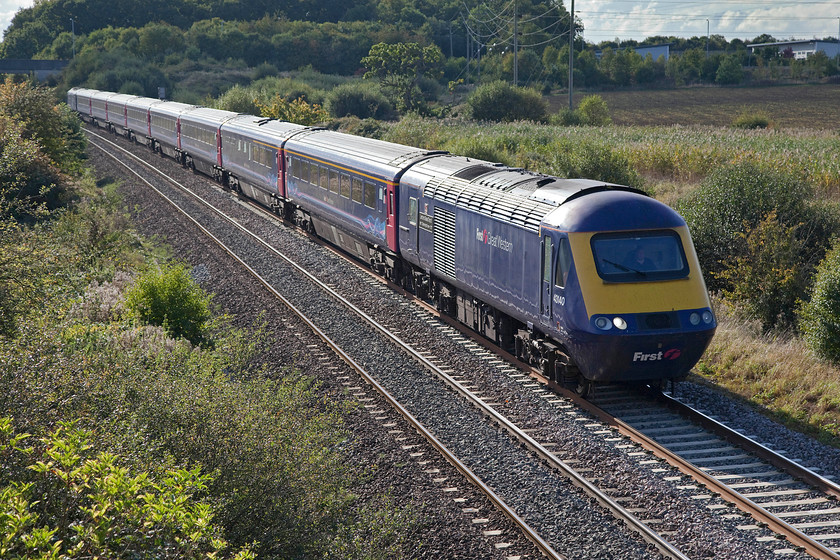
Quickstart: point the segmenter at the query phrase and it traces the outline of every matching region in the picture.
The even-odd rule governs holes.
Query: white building
[[[752,44],[746,45],[754,53],[756,49],[771,48],[776,48],[780,54],[789,49],[793,52],[793,57],[798,60],[806,59],[810,55],[820,51],[824,52],[830,59],[840,55],[840,42],[830,42],[818,40],[803,40],[799,41],[790,41]]]

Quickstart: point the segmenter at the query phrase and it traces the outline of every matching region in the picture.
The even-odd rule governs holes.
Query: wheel
[[[590,381],[586,379],[578,372],[577,375],[566,373],[568,374],[563,375],[563,387],[573,392],[582,398],[587,399],[594,393],[594,384]]]
[[[582,398],[587,399],[593,395],[594,391],[594,386],[592,382],[583,378],[582,376],[579,376],[576,384],[574,390],[575,393]]]

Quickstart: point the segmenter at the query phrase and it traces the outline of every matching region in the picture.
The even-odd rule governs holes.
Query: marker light
[[[703,312],[702,317],[703,321],[707,324],[710,324],[713,320],[713,316],[711,312],[707,310]]]
[[[692,312],[690,315],[689,320],[691,324],[691,325],[696,326],[700,323],[701,319],[701,318],[700,314],[696,312]]]
[[[627,324],[625,320],[623,318],[619,317],[615,317],[613,320],[613,325],[620,330],[624,330],[627,328]]]
[[[594,323],[597,328],[605,331],[611,329],[612,325],[608,318],[602,316],[595,319]]]

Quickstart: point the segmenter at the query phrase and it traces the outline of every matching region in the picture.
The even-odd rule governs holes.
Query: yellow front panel
[[[689,233],[686,227],[675,228],[682,241],[689,268],[688,278],[677,280],[631,283],[607,283],[598,275],[589,240],[597,233],[569,233],[568,236],[585,305],[588,316],[601,315],[662,312],[710,307],[708,295]]]

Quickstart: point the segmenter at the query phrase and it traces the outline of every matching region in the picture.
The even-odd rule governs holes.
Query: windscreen
[[[591,245],[599,277],[608,282],[634,282],[657,281],[684,278],[689,272],[681,239],[676,232],[670,230],[642,233],[636,232],[597,234],[591,238]]]

